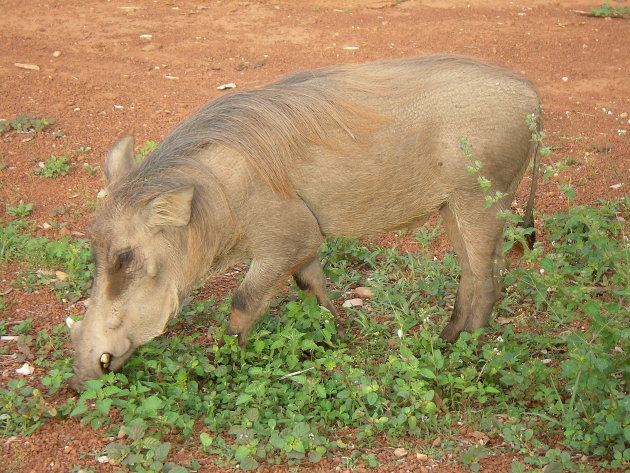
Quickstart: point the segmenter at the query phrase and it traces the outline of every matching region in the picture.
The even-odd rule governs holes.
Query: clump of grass
[[[51,156],[43,164],[35,170],[35,174],[43,177],[50,178],[54,178],[66,175],[70,170],[72,165],[69,160],[68,156],[61,156],[57,157]]]
[[[17,115],[16,118],[9,120],[0,120],[0,133],[15,131],[25,133],[33,132],[35,133],[43,131],[47,127],[55,123],[57,119],[51,118],[38,118],[33,115]]]
[[[591,9],[591,15],[598,17],[623,17],[630,14],[630,7],[622,6],[617,7],[612,5],[608,2],[604,2],[600,7],[595,7]]]

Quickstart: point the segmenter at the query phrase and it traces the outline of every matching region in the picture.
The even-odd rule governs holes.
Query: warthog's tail
[[[532,133],[536,135],[536,139],[533,138],[533,145],[531,148],[530,152],[533,156],[529,157],[532,162],[532,182],[529,196],[524,214],[523,222],[519,225],[526,229],[530,228],[535,229],[524,237],[530,250],[532,249],[536,239],[535,224],[533,214],[535,195],[537,188],[539,172],[539,154],[540,140],[537,135],[542,129],[542,119],[539,114],[536,120],[536,130]]]

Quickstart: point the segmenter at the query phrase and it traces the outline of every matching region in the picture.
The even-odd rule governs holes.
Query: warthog
[[[326,236],[356,237],[421,225],[438,210],[463,269],[452,318],[441,334],[444,339],[454,341],[461,331],[472,331],[486,324],[501,286],[503,221],[496,212],[510,207],[516,189],[537,149],[524,118],[529,114],[540,116],[539,100],[531,83],[513,71],[465,57],[431,56],[324,68],[298,73],[256,90],[233,92],[210,102],[171,132],[152,154],[139,164],[134,158],[132,137],[124,137],[112,147],[104,165],[108,194],[98,212],[91,230],[96,268],[91,300],[85,317],[70,330],[75,350],[73,387],[81,389],[84,382],[121,367],[136,348],[161,334],[191,287],[210,273],[220,273],[239,261],[252,260],[241,286],[235,291],[227,333],[237,335],[243,347],[249,331],[280,286],[292,275],[300,289],[316,297],[321,306],[336,314],[325,288],[325,278],[316,253]],[[475,158],[483,164],[480,173],[491,182],[491,190],[506,194],[488,209],[484,205],[484,194],[475,175],[467,171],[471,163],[459,147],[462,136],[470,141]]]

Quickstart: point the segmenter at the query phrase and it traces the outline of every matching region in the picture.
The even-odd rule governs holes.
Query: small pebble
[[[399,458],[406,456],[408,454],[407,450],[403,447],[399,447],[394,450],[394,455]]]
[[[345,301],[342,305],[342,307],[346,308],[357,307],[362,307],[363,305],[363,300],[359,298],[354,298],[356,299],[350,299]]]
[[[357,297],[364,299],[369,299],[373,297],[373,293],[371,289],[366,287],[357,287],[354,292]]]
[[[54,57],[58,57],[61,56],[62,52],[58,50],[57,50],[52,53],[53,58]]]

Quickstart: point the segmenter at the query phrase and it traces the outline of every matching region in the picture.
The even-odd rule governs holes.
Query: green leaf
[[[169,442],[163,442],[165,443],[160,443],[154,450],[154,458],[158,461],[162,462],[161,461],[165,460],[169,453],[171,449],[171,443]]]
[[[371,392],[367,394],[367,400],[369,405],[374,405],[377,403],[378,399],[378,394],[374,392]]]
[[[419,370],[419,374],[429,379],[436,379],[436,376],[434,372],[428,368],[420,368]]]
[[[248,456],[239,461],[240,469],[247,471],[257,470],[259,466],[259,463],[253,458],[249,456]]]
[[[79,404],[73,409],[69,415],[71,417],[72,417],[83,414],[88,411],[88,407],[86,404],[82,403],[80,404]]]
[[[188,469],[179,465],[175,464],[171,462],[167,462],[163,467],[162,470],[163,473],[189,473]]]
[[[543,468],[543,473],[562,473],[565,471],[564,470],[560,464],[555,462],[552,462],[545,466],[544,470]]]
[[[148,411],[155,411],[161,408],[164,404],[164,402],[158,397],[154,395],[147,398],[142,401],[141,406],[142,409]]]
[[[236,401],[236,403],[237,407],[239,405],[245,404],[249,402],[253,399],[252,395],[245,393],[241,393],[238,397]]]
[[[106,415],[109,413],[111,407],[112,401],[111,399],[107,398],[103,399],[100,399],[96,401],[95,406],[96,408],[101,414]]]
[[[203,432],[199,435],[201,446],[207,447],[211,445],[212,445],[214,439],[208,434],[209,433]]]

